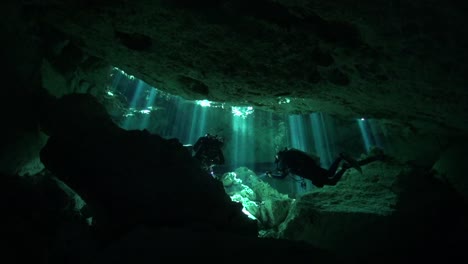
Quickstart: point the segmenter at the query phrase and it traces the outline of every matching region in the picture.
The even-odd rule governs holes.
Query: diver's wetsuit
[[[208,171],[212,172],[211,168],[215,165],[221,165],[225,163],[224,156],[222,150],[223,142],[221,138],[208,134],[204,136],[199,138],[193,147],[193,151],[195,152],[194,157],[201,162],[202,166]]]
[[[310,180],[316,187],[322,187],[325,185],[335,185],[340,179],[346,169],[341,169],[336,175],[335,173],[342,158],[340,157],[333,162],[329,170],[320,167],[312,157],[303,151],[296,149],[289,149],[278,152],[276,161],[277,165],[277,170],[281,174],[269,174],[273,177],[283,179],[291,173]]]
[[[316,187],[322,187],[325,185],[335,185],[341,178],[346,170],[352,167],[360,170],[359,166],[364,165],[373,161],[382,159],[384,156],[378,156],[372,157],[359,161],[354,161],[355,164],[351,165],[349,163],[345,163],[340,170],[337,171],[339,165],[342,160],[350,161],[344,154],[340,154],[331,165],[329,169],[327,170],[319,166],[313,157],[300,150],[291,148],[278,152],[276,160],[278,174],[268,173],[269,176],[283,179],[291,173],[311,181]]]

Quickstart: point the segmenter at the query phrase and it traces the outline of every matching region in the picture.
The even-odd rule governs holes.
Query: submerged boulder
[[[316,188],[311,191],[300,196],[293,203],[287,219],[281,224],[276,235],[279,237],[306,241],[317,246],[340,252],[349,252],[354,251],[358,248],[372,248],[376,240],[387,229],[382,227],[388,222],[386,216],[391,215],[397,202],[397,196],[392,190],[392,184],[396,181],[395,174],[399,172],[400,167],[396,167],[380,162],[376,162],[363,167],[363,175],[354,170],[350,170],[336,186],[327,186],[323,188]],[[361,240],[359,234],[364,230],[369,231],[373,238],[366,237]]]
[[[446,256],[460,256],[461,248],[466,242],[468,228],[466,221],[468,215],[467,207],[462,198],[453,193],[448,186],[436,179],[431,169],[418,167],[410,163],[402,163],[392,159],[372,163],[362,167],[363,175],[351,169],[336,186],[317,188],[300,196],[292,203],[287,218],[275,229],[266,230],[264,236],[301,241],[305,241],[314,246],[357,260],[399,261],[403,259],[442,258]]]
[[[232,172],[226,173],[221,177],[224,187],[233,200],[243,203],[245,213],[253,218],[258,220],[260,229],[268,229],[275,228],[283,222],[288,214],[292,200],[286,195],[279,192],[267,183],[263,181],[251,170],[245,167],[241,167]]]

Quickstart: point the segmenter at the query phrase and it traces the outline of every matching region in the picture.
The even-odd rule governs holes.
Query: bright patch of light
[[[360,118],[361,121],[365,121],[365,118]]]
[[[242,184],[242,179],[241,181],[238,177],[237,179],[237,174],[234,172],[227,172],[223,177],[223,182],[225,182],[228,184],[226,185],[237,184]]]
[[[281,98],[280,96],[278,103],[279,104],[285,104],[290,103],[291,100],[288,98]]]
[[[119,72],[128,78],[132,80],[136,78],[132,75],[130,75],[126,73],[122,70],[116,67],[113,67],[113,70],[119,71]]]
[[[112,96],[114,96],[114,93],[110,91],[107,91],[107,95]]]
[[[232,112],[232,114],[235,116],[239,116],[245,119],[248,115],[252,114],[254,111],[253,107],[250,106],[246,107],[239,107],[233,106],[232,108],[231,106]]]
[[[256,220],[256,218],[249,212],[244,208],[246,207],[243,207],[242,210],[242,212],[246,215],[251,219]]]
[[[239,194],[235,194],[231,196],[230,197],[233,202],[237,202],[242,204],[243,205],[242,212],[250,218],[254,220],[258,219],[253,215],[253,214],[249,212],[249,208],[250,210],[254,210],[258,209],[258,205],[254,202],[251,201],[247,198]]]
[[[145,108],[147,109],[141,109],[129,108],[127,113],[122,116],[127,117],[131,117],[136,115],[141,114],[147,115],[151,113],[152,110],[156,110],[159,108],[155,107],[156,108],[150,107]]]
[[[203,107],[220,108],[224,109],[224,103],[220,103],[211,101],[204,99],[206,100],[196,100],[195,103],[200,106]]]
[[[204,107],[211,107],[211,103],[213,103],[207,100],[197,100],[196,103],[201,106]]]

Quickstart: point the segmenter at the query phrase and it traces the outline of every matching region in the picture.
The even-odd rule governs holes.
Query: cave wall
[[[342,116],[356,118],[361,116],[397,120],[422,120],[465,131],[467,93],[464,87],[465,82],[466,56],[463,50],[466,39],[463,25],[465,7],[450,1],[441,4],[434,1],[391,2],[367,1],[357,4],[347,1],[310,2],[306,1],[198,1],[196,5],[188,1],[117,1],[45,3],[34,7],[41,10],[39,21],[67,35],[73,43],[89,53],[161,89],[188,99],[208,99],[214,101],[256,106],[268,110],[291,113],[325,112]],[[277,104],[284,97],[290,98],[291,104]]]
[[[4,89],[7,102],[1,106],[8,114],[7,119],[8,129],[4,130],[4,146],[11,145],[2,155],[4,160],[16,148],[15,141],[23,141],[22,133],[29,133],[33,139],[39,138],[37,125],[34,120],[35,92],[42,86],[55,96],[71,93],[90,93],[101,98],[107,87],[112,67],[117,66],[161,90],[190,99],[207,99],[233,105],[251,105],[261,110],[275,111],[284,114],[320,111],[337,117],[340,123],[352,122],[359,117],[376,117],[385,127],[385,136],[389,138],[388,150],[405,160],[436,160],[437,152],[449,145],[449,139],[458,136],[453,142],[464,141],[466,119],[466,92],[463,88],[465,58],[458,48],[464,43],[462,27],[457,27],[463,7],[450,2],[443,6],[425,2],[400,3],[367,2],[356,5],[346,2],[329,1],[325,3],[302,1],[255,1],[251,3],[244,1],[202,1],[196,4],[185,1],[141,1],[115,1],[78,2],[74,1],[9,2],[5,5],[2,29],[6,37],[3,52],[9,65],[5,75],[17,81],[12,88]],[[359,135],[354,130],[344,129],[338,132],[337,141],[348,149],[356,149],[357,141],[348,139]],[[27,158],[10,171],[15,171],[35,157]],[[273,133],[258,127],[259,134]],[[32,153],[41,148],[38,142]],[[17,112],[18,105],[26,105]],[[450,15],[450,19],[441,19]]]

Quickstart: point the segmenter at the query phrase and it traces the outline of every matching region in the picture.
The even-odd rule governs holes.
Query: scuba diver
[[[283,179],[288,175],[293,174],[309,180],[317,187],[322,187],[326,185],[336,185],[348,168],[354,168],[362,173],[361,166],[376,160],[380,160],[383,159],[383,154],[378,154],[374,156],[358,161],[343,153],[340,153],[339,157],[335,159],[328,170],[320,167],[317,161],[311,156],[305,152],[294,148],[287,148],[278,152],[275,158],[276,168],[275,174],[268,170],[266,173],[269,177]],[[345,161],[345,162],[338,171],[338,168],[341,161]]]
[[[193,146],[191,151],[195,152],[193,157],[201,162],[202,168],[208,172],[214,177],[213,167],[216,165],[223,165],[225,161],[224,156],[222,150],[224,143],[222,138],[216,135],[212,135],[208,133],[203,136],[199,138]]]

